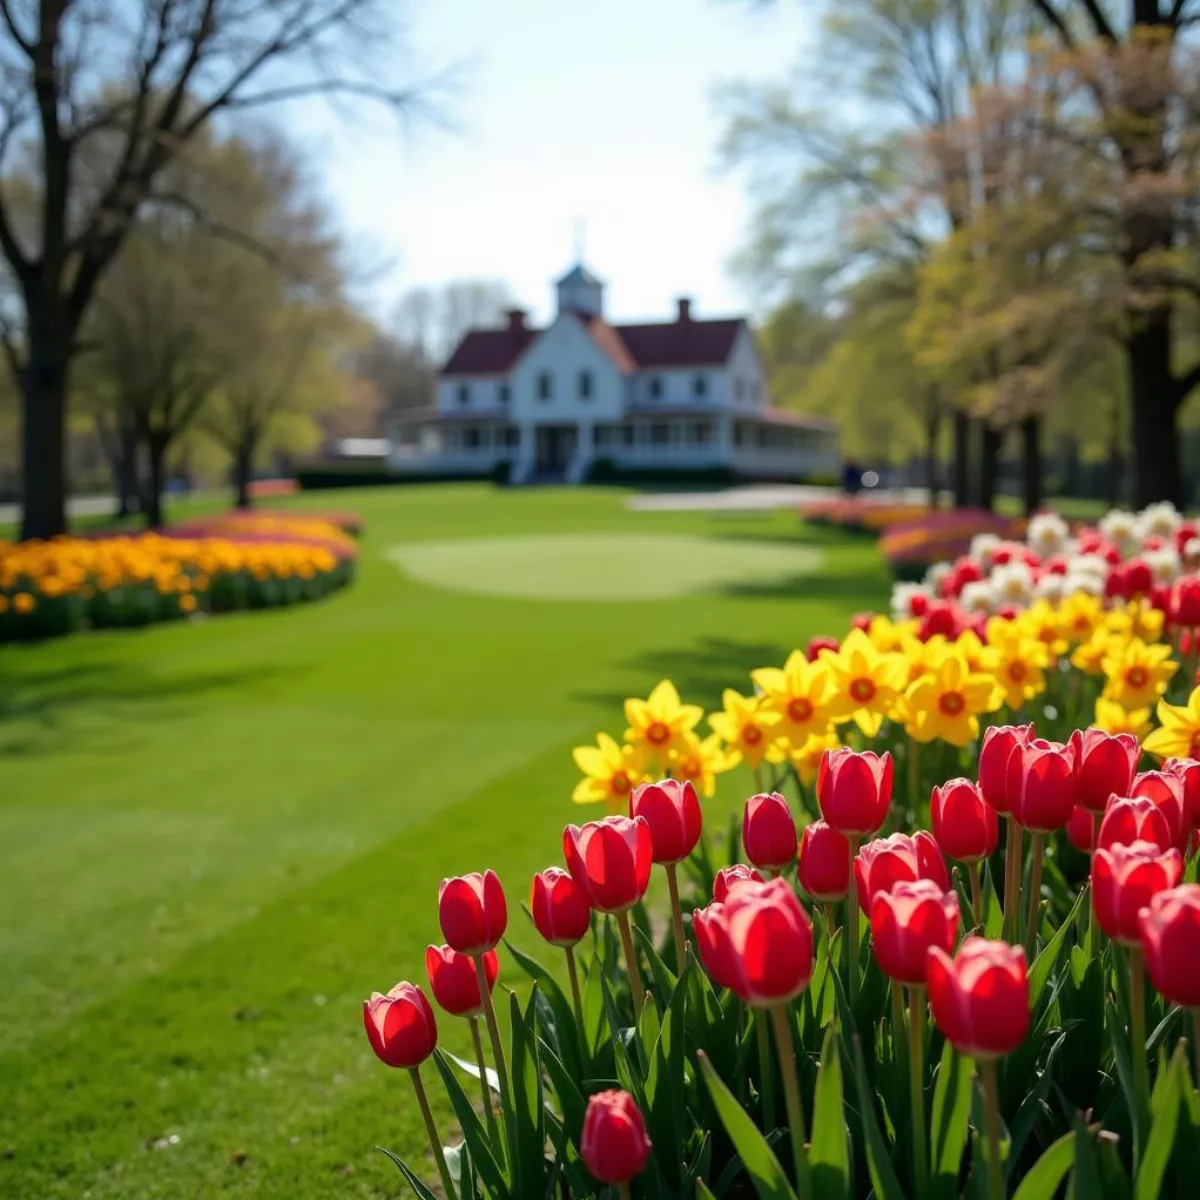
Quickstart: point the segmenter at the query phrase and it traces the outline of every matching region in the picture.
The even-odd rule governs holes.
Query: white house
[[[837,472],[840,462],[836,429],[830,421],[771,407],[763,365],[753,334],[744,318],[702,320],[693,316],[689,300],[680,299],[674,321],[612,325],[603,316],[603,283],[578,264],[556,283],[557,315],[545,330],[531,328],[522,310],[509,311],[505,327],[468,331],[439,374],[433,409],[405,412],[393,420],[391,466],[405,472],[485,476],[505,469],[513,483],[555,480],[574,482],[622,475],[709,470],[747,479],[793,479],[811,473]]]

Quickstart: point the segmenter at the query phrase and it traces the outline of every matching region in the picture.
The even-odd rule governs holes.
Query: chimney
[[[505,312],[508,322],[508,330],[511,332],[519,332],[525,329],[526,312],[518,307]]]
[[[677,300],[677,323],[686,323],[691,321],[691,299],[687,297],[682,297]]]

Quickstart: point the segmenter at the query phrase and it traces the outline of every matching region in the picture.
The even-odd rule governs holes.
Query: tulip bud
[[[1149,771],[1136,775],[1129,789],[1130,796],[1148,798],[1162,811],[1171,832],[1171,844],[1182,851],[1186,849],[1189,829],[1184,778],[1174,772],[1158,771]]]
[[[694,785],[689,781],[667,779],[657,783],[642,784],[633,791],[630,801],[630,816],[644,818],[650,828],[653,847],[653,861],[662,864],[675,864],[688,857],[699,841],[702,823],[701,811]]]
[[[745,803],[742,827],[742,840],[746,855],[755,866],[762,870],[782,871],[792,863],[796,857],[798,842],[794,818],[785,798],[777,792],[750,796]]]
[[[1068,820],[1065,828],[1067,837],[1071,844],[1082,853],[1090,855],[1094,849],[1097,831],[1095,814],[1077,804]]]
[[[415,1068],[432,1054],[437,1044],[437,1029],[434,1014],[422,990],[410,982],[400,982],[385,995],[375,992],[364,1004],[364,1024],[369,1041],[378,1058],[387,1065],[396,1068]]]
[[[954,958],[938,947],[929,948],[926,975],[928,993],[933,1021],[956,1050],[980,1061],[1012,1053],[1024,1040],[1030,1023],[1029,994],[1026,959],[1023,949],[973,936],[967,937]]]
[[[1168,608],[1171,623],[1176,626],[1190,629],[1200,625],[1200,577],[1192,575],[1179,577],[1172,586]]]
[[[1034,736],[1034,728],[1032,724],[1021,726],[991,726],[985,730],[981,746],[978,767],[979,785],[985,799],[998,813],[1007,814],[1012,811],[1012,803],[1008,791],[1008,763],[1015,747],[1030,742]]]
[[[1105,812],[1110,795],[1126,796],[1136,773],[1141,751],[1137,738],[1127,733],[1111,735],[1100,729],[1091,728],[1071,733],[1070,744],[1074,753],[1078,776],[1079,802],[1084,808],[1097,813]]]
[[[1149,973],[1155,987],[1169,1002],[1190,1008],[1200,1008],[1200,885],[1188,884],[1157,893],[1139,915],[1139,931]]]
[[[610,1090],[591,1095],[585,1114],[580,1150],[584,1164],[593,1177],[602,1183],[613,1184],[627,1183],[643,1171],[649,1159],[651,1147],[642,1115],[631,1095],[622,1091]]]
[[[1138,841],[1152,842],[1161,852],[1170,849],[1173,843],[1172,830],[1164,813],[1147,797],[1114,797],[1101,821],[1095,844],[1097,848],[1108,849],[1115,845],[1130,845]]]
[[[824,753],[820,763],[816,787],[822,817],[832,828],[849,837],[859,837],[877,832],[886,820],[891,800],[893,779],[893,759],[887,752],[880,756],[871,751],[856,752],[846,746]]]
[[[721,869],[717,874],[714,880],[713,893],[713,901],[719,903],[725,902],[731,889],[739,884],[746,883],[762,883],[766,880],[757,870],[744,864],[739,863]]]
[[[934,788],[931,797],[931,819],[933,834],[944,855],[966,863],[977,862],[990,856],[997,847],[999,834],[996,810],[986,802],[978,785],[965,778],[958,778]]]
[[[1039,832],[1047,832],[1064,827],[1077,802],[1078,788],[1074,755],[1071,746],[1035,739],[1028,744],[1015,747],[1008,763],[1006,790],[1014,820],[1025,828]]]
[[[888,892],[899,882],[913,882],[919,879],[931,880],[943,891],[950,891],[950,882],[946,865],[936,842],[928,831],[919,831],[911,836],[898,833],[868,843],[861,847],[855,862],[855,879],[859,906],[864,913],[869,913],[872,899],[880,891]]]
[[[553,866],[535,875],[532,880],[530,909],[535,926],[540,934],[548,943],[561,947],[573,946],[586,935],[590,926],[590,910],[587,899],[567,871]]]
[[[460,877],[443,880],[439,888],[439,919],[446,942],[456,951],[473,956],[495,947],[505,932],[507,921],[507,906],[502,886],[495,872],[489,869],[482,874],[476,872]]]
[[[1152,591],[1154,584],[1153,574],[1150,566],[1141,558],[1132,558],[1124,564],[1123,573],[1125,593],[1128,597],[1146,596]]]
[[[801,841],[798,876],[801,887],[811,897],[822,902],[842,900],[848,893],[850,880],[850,849],[848,840],[824,821],[813,821],[804,828]]]
[[[649,883],[653,850],[650,828],[643,818],[611,816],[580,826],[568,825],[564,831],[564,853],[571,876],[592,909],[607,913],[619,913],[630,909],[643,898]]]
[[[468,1017],[479,1015],[483,1010],[475,962],[471,957],[457,952],[448,946],[431,946],[427,948],[425,959],[426,971],[434,998],[442,1009],[451,1015]],[[484,951],[482,957],[489,994],[493,989],[500,970],[496,951]]]
[[[1132,945],[1138,942],[1140,934],[1138,918],[1141,909],[1149,904],[1153,896],[1177,885],[1182,873],[1182,857],[1176,848],[1162,853],[1153,843],[1139,841],[1127,846],[1115,845],[1107,849],[1097,849],[1093,856],[1091,873],[1094,911],[1101,929],[1113,940]]]
[[[1200,822],[1200,762],[1193,759],[1172,758],[1165,761],[1162,768],[1163,773],[1170,774],[1181,780],[1183,784],[1185,815],[1186,822],[1190,828],[1195,829]]]
[[[840,647],[840,643],[838,639],[828,636],[818,635],[810,639],[806,651],[806,657],[809,662],[814,662],[818,660],[822,650],[829,650],[836,654]]]
[[[954,892],[944,892],[930,880],[897,883],[890,891],[876,891],[871,903],[870,919],[875,958],[883,973],[894,981],[911,986],[923,986],[926,981],[927,950],[935,945],[947,953],[952,953],[957,937],[959,922],[959,905]]]

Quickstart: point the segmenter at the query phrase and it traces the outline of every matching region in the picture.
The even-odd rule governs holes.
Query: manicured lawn
[[[361,1030],[360,999],[406,976],[420,978],[423,947],[436,936],[436,883],[443,875],[493,865],[509,886],[512,934],[528,949],[537,942],[518,906],[533,870],[559,860],[562,824],[597,813],[572,807],[571,747],[603,727],[620,734],[619,702],[670,673],[686,696],[713,706],[725,684],[745,685],[745,669],[776,660],[817,631],[841,631],[851,611],[884,603],[888,584],[871,541],[801,529],[793,515],[628,514],[620,492],[502,491],[469,486],[319,493],[294,504],[357,509],[367,520],[359,580],[351,590],[315,606],[125,633],[104,633],[0,650],[0,750],[5,766],[0,806],[0,1195],[17,1199],[74,1198],[399,1196],[400,1177],[373,1145],[419,1156],[420,1128],[405,1079],[374,1061]],[[734,775],[713,807],[723,817],[744,794],[748,778]],[[466,1026],[443,1019],[445,1041],[462,1051]],[[521,535],[510,560],[492,538]]]

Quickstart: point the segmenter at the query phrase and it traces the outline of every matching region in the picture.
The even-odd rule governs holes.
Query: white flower
[[[1066,579],[1064,575],[1047,572],[1040,577],[1035,587],[1036,596],[1055,602],[1060,601],[1065,593]]]
[[[1181,522],[1180,514],[1171,502],[1161,502],[1147,507],[1137,516],[1137,530],[1142,541],[1150,537],[1171,538]]]
[[[908,620],[914,616],[912,606],[914,598],[923,597],[928,601],[934,599],[934,595],[930,588],[922,584],[918,584],[898,582],[894,584],[891,597],[891,607],[894,620],[899,621]]]
[[[997,534],[990,532],[985,532],[975,535],[971,540],[969,552],[970,557],[979,562],[985,571],[991,566],[991,556],[995,549],[1001,544],[1002,540]]]
[[[1080,571],[1068,569],[1063,582],[1062,594],[1064,597],[1083,592],[1096,596],[1103,596],[1105,589],[1105,576],[1089,571]]]
[[[991,613],[994,602],[994,594],[992,584],[988,579],[965,583],[959,597],[959,604],[965,611],[973,613],[980,612]]]
[[[1053,556],[1064,552],[1069,536],[1069,526],[1058,513],[1048,512],[1035,514],[1028,522],[1027,537],[1027,544],[1042,558]]]
[[[1200,565],[1200,537],[1194,537],[1185,542],[1183,553],[1184,560],[1190,569],[1195,569],[1197,565]]]
[[[1068,574],[1085,574],[1097,577],[1102,585],[1109,572],[1109,565],[1103,556],[1097,554],[1073,555],[1068,561]]]
[[[990,579],[995,604],[999,607],[1008,606],[1019,608],[1027,607],[1032,601],[1034,595],[1032,573],[1028,565],[1018,561],[999,566],[992,573]]]
[[[1154,581],[1159,584],[1169,584],[1174,582],[1181,572],[1182,566],[1180,559],[1173,546],[1167,546],[1157,550],[1146,550],[1142,556],[1143,560],[1150,568]]]
[[[933,595],[940,595],[940,586],[943,579],[950,574],[953,568],[949,562],[938,562],[930,565],[926,573],[924,583]]]
[[[1128,511],[1116,509],[1109,511],[1099,522],[1099,530],[1104,537],[1115,545],[1123,557],[1132,557],[1140,547],[1142,538],[1138,526],[1138,518]]]

